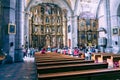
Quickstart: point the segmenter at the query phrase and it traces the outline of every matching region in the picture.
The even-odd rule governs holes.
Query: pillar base
[[[14,62],[13,59],[14,58],[9,55],[6,55],[5,59],[2,61],[2,64],[10,64]]]
[[[101,46],[100,48],[100,52],[105,52],[105,48]]]
[[[21,48],[19,49],[15,49],[15,53],[14,57],[15,55],[14,62],[22,62],[23,60],[23,53]]]
[[[111,46],[109,48],[108,46],[105,50],[106,53],[112,53],[113,49]]]
[[[118,46],[113,46],[113,53],[116,54],[120,53],[120,47]]]

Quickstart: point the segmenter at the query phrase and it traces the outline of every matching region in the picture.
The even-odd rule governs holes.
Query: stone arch
[[[120,18],[120,3],[117,9],[117,16],[119,16]]]
[[[26,36],[27,34],[28,40],[27,40],[29,43],[29,20],[30,12],[29,12],[31,7],[32,7],[41,3],[52,3],[57,5],[62,9],[66,9],[67,11],[67,16],[71,16],[73,13],[73,12],[70,6],[66,0],[38,0],[40,1],[36,0],[30,0],[30,1],[25,9],[25,23],[26,23],[24,27],[25,27],[25,31],[24,29]]]
[[[120,4],[120,0],[115,0],[117,1],[112,0],[110,3],[111,7],[111,15],[117,15],[117,12]]]
[[[115,24],[120,25],[120,3],[117,9],[117,21],[116,19],[117,23]]]
[[[70,6],[67,1],[63,0],[56,0],[58,1],[54,0],[42,0],[38,1],[34,0],[31,0],[28,4],[26,8],[25,7],[25,11],[29,12],[29,11],[31,7],[41,3],[53,3],[59,6],[64,9],[67,9],[68,10],[68,14],[74,13],[73,12]]]

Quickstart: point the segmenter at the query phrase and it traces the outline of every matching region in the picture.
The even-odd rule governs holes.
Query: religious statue
[[[49,23],[49,19],[50,18],[46,17],[46,23]]]
[[[86,25],[89,26],[90,26],[90,19],[86,19]]]
[[[60,23],[60,17],[57,18],[57,23]]]
[[[60,14],[60,12],[58,8],[57,13],[59,16]]]
[[[96,27],[96,22],[94,21],[92,21],[92,27]]]
[[[52,46],[56,46],[54,45],[56,44],[55,37],[52,38],[52,44],[53,42]]]
[[[46,46],[50,46],[50,36],[48,34],[46,37]]]
[[[80,22],[80,26],[83,27],[85,26],[83,25],[85,25],[83,21],[81,20]]]
[[[92,36],[91,33],[88,33],[88,41],[91,41],[92,40]]]
[[[51,14],[51,8],[48,6],[46,6],[45,13],[46,14],[48,15]]]
[[[36,27],[35,26],[35,31],[33,32],[37,33],[38,32],[38,28]]]

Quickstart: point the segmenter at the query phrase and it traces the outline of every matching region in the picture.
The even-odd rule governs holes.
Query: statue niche
[[[47,47],[50,46],[50,36],[48,35],[46,35],[46,45]]]

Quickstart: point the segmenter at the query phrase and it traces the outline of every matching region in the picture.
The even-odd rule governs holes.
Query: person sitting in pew
[[[41,52],[43,54],[47,53],[46,52],[46,49],[44,47]]]
[[[85,53],[85,60],[91,60],[91,54],[88,50],[88,48]]]

